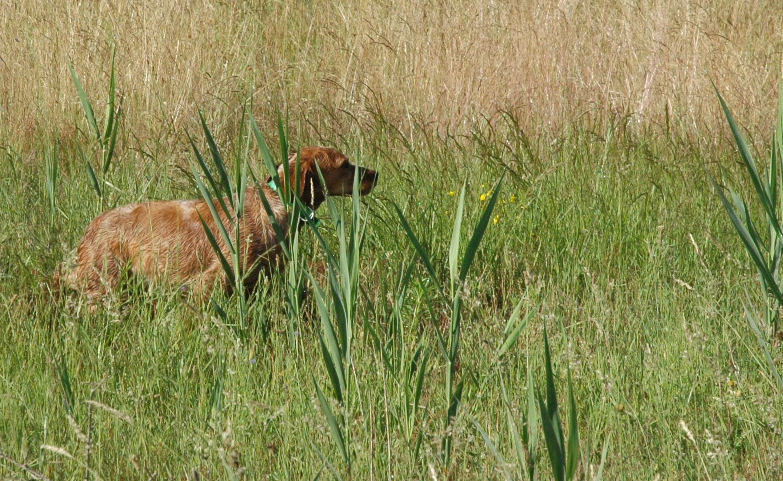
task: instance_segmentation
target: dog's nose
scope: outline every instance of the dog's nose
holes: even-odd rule
[[[378,179],[378,172],[376,171],[370,170],[368,169],[365,173],[364,180],[374,185],[377,183]]]
[[[366,169],[362,178],[362,185],[361,194],[364,195],[368,194],[375,186],[378,180],[378,172],[368,169]]]

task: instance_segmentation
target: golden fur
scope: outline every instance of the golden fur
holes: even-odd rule
[[[90,223],[78,247],[76,267],[65,275],[65,283],[72,288],[85,291],[91,303],[107,291],[117,286],[123,272],[128,271],[149,280],[163,280],[181,285],[199,295],[207,296],[217,282],[227,291],[231,287],[201,223],[202,218],[214,234],[224,256],[231,258],[205,200],[175,200],[132,204],[105,211]],[[297,192],[304,203],[314,210],[324,201],[326,195],[351,195],[355,172],[360,176],[359,183],[362,195],[369,193],[377,180],[377,172],[363,168],[358,169],[337,149],[311,146],[300,151],[301,174]],[[245,211],[240,221],[240,250],[245,267],[252,267],[245,284],[245,288],[253,288],[261,271],[269,272],[282,261],[279,243],[256,186],[246,191]],[[262,185],[263,192],[284,235],[288,235],[289,216],[279,195],[267,185]],[[289,174],[293,181],[296,164],[296,154],[289,159]],[[278,170],[282,182],[286,182],[282,163]],[[218,207],[224,225],[229,225],[224,212]],[[325,189],[315,168],[316,162],[323,177]]]

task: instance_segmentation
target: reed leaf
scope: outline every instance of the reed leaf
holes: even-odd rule
[[[101,140],[101,134],[96,121],[93,108],[83,87],[72,65],[68,62],[68,67],[71,77],[76,89],[83,109],[87,118],[89,125],[99,143]]]
[[[473,233],[467,247],[463,258],[459,277],[460,281],[464,281],[471,266],[474,258],[487,227],[496,203],[505,174],[503,174],[498,182],[495,186],[493,194],[482,214],[479,221],[474,229]]]
[[[783,296],[772,274],[769,270],[758,248],[753,239],[753,237],[747,228],[739,218],[733,207],[725,196],[721,188],[713,178],[712,183],[728,214],[745,247],[751,258],[756,265],[759,272],[770,291],[775,297],[779,304],[783,305]]]
[[[487,433],[476,420],[476,419],[467,412],[467,416],[481,435],[485,443],[496,460],[503,474],[503,478],[507,480],[512,480],[513,478],[508,469],[508,464],[503,457]]]
[[[523,304],[523,300],[520,300],[510,316],[505,329],[505,337],[504,341],[498,349],[496,354],[496,358],[499,359],[504,356],[509,349],[514,345],[521,333],[527,325],[531,317],[531,312],[519,321],[521,309]]]
[[[213,162],[219,174],[222,186],[222,190],[219,192],[226,192],[230,205],[234,208],[234,198],[235,194],[232,182],[231,183],[223,161],[223,158],[215,142],[211,132],[206,123],[203,113],[199,111],[199,116],[202,128],[210,151],[212,156]]]
[[[329,429],[333,439],[343,457],[343,458],[346,463],[350,468],[351,461],[345,442],[344,436],[336,417],[323,393],[313,376],[313,382],[315,386],[320,408],[326,418]]]
[[[199,165],[211,189],[211,193],[205,189],[201,192],[205,199],[210,198],[214,196],[225,213],[228,214],[229,210],[223,199],[223,192],[214,177],[210,169],[206,163],[201,153],[189,133],[186,133]],[[201,178],[193,171],[193,178],[197,180]]]
[[[733,135],[741,157],[763,207],[765,210],[772,225],[778,234],[782,234],[780,225],[774,211],[774,205],[771,200],[767,187],[763,184],[754,160],[749,148],[732,114],[723,98],[716,88],[713,86],[719,99],[723,111],[728,122]]]
[[[445,298],[445,294],[428,254],[412,230],[403,213],[396,203],[393,204],[406,235],[413,245],[417,253],[425,266],[442,297]]]
[[[459,259],[458,259],[461,229],[464,207],[465,192],[466,188],[466,184],[464,181],[458,202],[449,250],[449,269],[452,288],[452,295],[454,295],[455,289],[455,282],[459,279],[458,263]]]
[[[568,374],[569,408],[569,423],[568,440],[566,450],[566,466],[565,475],[567,480],[572,480],[575,474],[579,458],[579,441],[577,419],[577,411],[573,393],[573,389],[570,371],[569,369]]]

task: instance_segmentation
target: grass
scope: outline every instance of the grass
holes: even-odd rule
[[[741,8],[722,0],[690,4],[583,6],[500,5],[477,2],[412,9],[408,2],[221,4],[138,6],[127,3],[91,7],[24,0],[0,11],[0,133],[0,469],[0,478],[67,479],[669,479],[783,479],[783,412],[773,366],[783,367],[781,344],[757,272],[712,186],[711,176],[746,200],[759,193],[735,151],[710,79],[724,92],[753,151],[772,126],[779,57],[780,6],[771,1]],[[322,226],[302,228],[286,245],[289,266],[250,297],[218,295],[203,311],[183,302],[179,293],[132,279],[93,314],[77,295],[61,295],[52,285],[52,273],[78,242],[88,222],[106,208],[147,199],[198,198],[223,189],[241,207],[241,188],[287,153],[287,142],[296,147],[325,142],[380,172],[380,182],[371,196],[321,206]],[[239,285],[244,268],[235,254],[224,263]],[[769,212],[749,202],[742,218],[764,219]],[[236,235],[229,220],[213,237],[229,241]],[[762,165],[758,179],[777,179]],[[761,260],[774,264],[773,248]]]
[[[570,370],[578,412],[580,451],[577,476],[593,478],[607,439],[612,438],[603,473],[605,479],[733,477],[768,480],[781,475],[780,409],[775,388],[752,334],[744,326],[742,301],[734,286],[752,283],[754,275],[701,167],[706,158],[613,133],[601,140],[588,132],[572,132],[510,173],[498,194],[497,223],[490,221],[464,286],[457,372],[464,385],[459,411],[449,427],[452,454],[448,466],[443,462],[444,421],[448,404],[442,384],[451,362],[440,350],[439,332],[448,326],[449,314],[433,301],[441,295],[404,232],[391,203],[396,203],[430,256],[435,275],[448,286],[451,242],[459,189],[465,180],[464,225],[475,225],[504,164],[514,165],[515,152],[500,149],[496,157],[484,154],[512,129],[459,143],[433,138],[389,163],[371,131],[340,147],[362,163],[382,168],[382,182],[361,208],[366,224],[361,252],[350,368],[350,404],[330,404],[348,431],[352,478],[445,478],[448,472],[462,479],[500,476],[502,471],[471,419],[481,426],[506,461],[516,460],[507,415],[522,421],[528,405],[528,366],[536,386],[544,386],[543,325],[550,325],[551,354],[560,393],[566,392],[566,368]],[[2,157],[2,268],[2,346],[0,352],[0,444],[4,456],[52,479],[84,477],[88,448],[74,425],[89,439],[90,467],[103,479],[135,477],[233,478],[348,476],[320,405],[312,377],[329,398],[327,369],[317,352],[319,327],[316,305],[305,306],[291,334],[284,276],[274,278],[263,294],[248,305],[248,327],[243,341],[219,317],[189,309],[173,292],[130,285],[127,299],[92,315],[74,301],[54,296],[48,288],[49,275],[82,234],[87,222],[101,207],[144,199],[199,196],[179,171],[176,157],[152,165],[119,158],[107,179],[113,187],[102,201],[95,194],[77,150],[64,145],[58,151],[56,220],[52,224],[47,169],[9,148]],[[316,283],[327,286],[328,259],[311,231],[304,229],[298,242],[304,264]],[[512,312],[519,304],[521,316],[531,316],[516,343],[498,360]],[[327,223],[320,231],[327,246],[339,246],[337,231]],[[539,431],[538,454],[540,477],[547,479],[545,448]],[[442,177],[423,175],[421,157],[441,167]],[[9,461],[0,463],[5,475],[22,476],[21,468]],[[351,216],[351,202],[338,201],[336,207]],[[467,246],[472,229],[462,229],[460,245]],[[72,459],[40,446],[55,446],[73,455]],[[95,408],[92,400],[123,414]]]
[[[87,4],[55,4],[38,0],[22,0],[0,13],[0,50],[5,68],[0,86],[0,123],[16,141],[30,146],[40,136],[75,138],[73,119],[82,115],[69,78],[68,63],[74,66],[88,92],[103,91],[110,78],[108,66],[116,50],[118,98],[123,97],[123,123],[129,127],[119,139],[117,149],[137,149],[153,155],[188,146],[182,130],[198,131],[197,109],[207,112],[212,130],[235,129],[246,94],[256,93],[255,113],[265,132],[273,131],[276,110],[299,113],[292,132],[294,138],[336,139],[353,129],[364,129],[380,114],[404,132],[433,127],[443,134],[465,134],[479,118],[495,121],[506,111],[514,112],[528,136],[555,135],[578,119],[600,130],[619,118],[628,129],[679,138],[710,147],[725,123],[710,86],[710,79],[720,85],[737,113],[755,135],[766,135],[775,118],[767,107],[774,102],[776,82],[781,71],[779,39],[783,30],[783,16],[777,0],[739,3],[726,0],[644,3],[615,0],[603,5],[560,4],[532,1],[494,3],[472,0],[414,4],[407,0],[300,3],[280,2],[246,2],[240,5],[206,1],[183,8],[177,2],[143,5],[125,1],[94,8]],[[94,105],[96,114],[103,112],[103,105]]]

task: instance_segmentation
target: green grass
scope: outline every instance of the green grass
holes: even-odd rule
[[[345,364],[350,403],[338,403],[320,350],[322,313],[312,294],[300,311],[288,307],[285,276],[275,277],[247,307],[248,326],[241,337],[214,313],[191,310],[174,292],[130,282],[122,297],[92,315],[77,296],[59,297],[48,288],[52,271],[77,243],[90,219],[104,208],[145,199],[197,198],[199,194],[183,174],[195,159],[181,155],[146,159],[131,150],[116,150],[98,197],[76,145],[59,145],[54,173],[53,145],[42,145],[38,152],[19,152],[8,146],[0,156],[0,465],[0,477],[24,478],[26,468],[51,479],[84,479],[86,466],[103,479],[301,479],[337,477],[363,479],[495,479],[507,472],[522,473],[509,427],[509,412],[522,432],[528,409],[528,366],[539,391],[546,385],[543,326],[546,322],[563,426],[568,430],[567,370],[571,376],[578,417],[580,452],[576,479],[594,479],[606,441],[611,438],[603,479],[778,479],[783,477],[782,403],[760,350],[744,319],[742,286],[755,284],[755,273],[712,188],[705,167],[740,180],[733,152],[707,152],[665,142],[575,129],[550,142],[529,146],[508,125],[460,139],[402,138],[377,126],[345,135],[339,147],[358,163],[381,170],[380,183],[360,208],[366,225],[360,257],[349,363]],[[450,245],[461,186],[466,182],[460,260],[487,201],[481,200],[505,172],[508,167],[495,210],[459,294],[462,302],[458,360],[445,355],[437,333],[448,336],[451,313],[404,231],[392,203],[397,204],[429,257],[440,284],[450,286]],[[302,229],[298,243],[303,264],[328,297],[328,258],[310,229]],[[528,323],[500,361],[495,355],[505,339],[507,321],[518,304]],[[451,368],[464,385],[456,417],[444,426],[449,402],[443,381]],[[325,399],[347,437],[350,472],[322,409]],[[551,479],[543,432],[539,426],[537,456],[540,479]],[[327,245],[337,251],[340,237],[330,220],[319,229]],[[335,204],[349,220],[355,210],[348,199]],[[228,157],[231,134],[215,138]],[[511,466],[500,467],[485,437]],[[771,349],[778,367],[783,363],[779,341]],[[444,464],[443,439],[450,439],[451,458]],[[307,138],[293,138],[295,146],[318,142]],[[254,170],[264,171],[256,151]],[[324,393],[320,400],[313,379]]]

